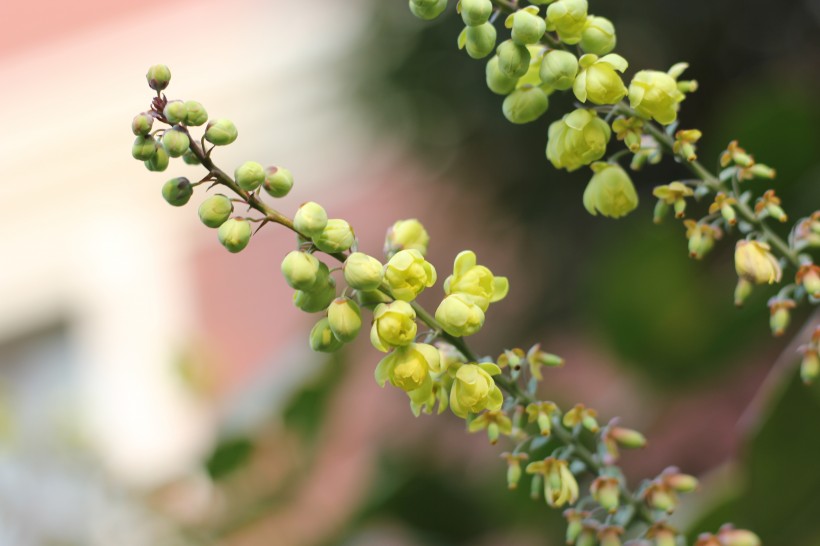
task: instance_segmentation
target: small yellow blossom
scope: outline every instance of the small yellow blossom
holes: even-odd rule
[[[392,294],[396,299],[409,302],[414,300],[425,288],[433,286],[436,280],[436,270],[430,263],[426,261],[420,251],[412,249],[398,251],[387,263],[384,270],[384,280],[389,287]]]
[[[777,259],[771,254],[769,244],[760,241],[748,240],[737,241],[735,253],[735,265],[738,276],[756,284],[766,283],[771,284],[781,281],[782,271]]]
[[[435,317],[438,322],[448,334],[458,337],[469,336],[474,334],[480,330],[484,323],[485,315],[479,306],[475,304],[470,296],[457,293],[446,296],[436,310]]]
[[[585,109],[576,109],[559,120],[552,123],[549,128],[546,152],[547,157],[556,168],[565,168],[570,172],[599,159],[605,154],[607,145],[611,135],[611,131],[607,123],[598,117],[596,111]]]
[[[544,494],[547,504],[552,507],[560,507],[566,504],[573,504],[577,501],[579,494],[579,487],[574,475],[570,472],[567,461],[557,459],[553,457],[549,457],[541,461],[532,462],[526,468],[526,472],[530,474],[539,474],[543,476],[544,486]]]
[[[491,375],[501,374],[500,370],[495,364],[489,363],[467,364],[460,367],[456,373],[450,393],[450,406],[454,414],[465,419],[469,413],[478,413],[484,410],[499,410],[503,402],[503,396]]]
[[[616,104],[627,94],[627,89],[617,72],[624,72],[628,66],[627,60],[616,54],[609,54],[599,58],[593,54],[585,54],[579,60],[580,70],[573,84],[573,91],[577,99],[583,103],[588,100],[593,103],[601,105]]]
[[[377,305],[373,313],[373,321],[370,338],[374,347],[383,352],[388,352],[389,348],[408,345],[413,341],[417,333],[416,314],[410,304],[400,300],[390,303]]]
[[[478,265],[475,253],[469,250],[460,252],[455,259],[453,273],[444,281],[444,288],[445,294],[460,294],[467,297],[485,313],[490,303],[499,301],[507,295],[510,286],[506,277],[494,276],[487,267]]]
[[[402,250],[408,250],[412,249],[420,252],[422,256],[426,255],[429,242],[429,236],[423,225],[416,219],[408,219],[395,222],[393,226],[388,229],[385,241],[384,250],[385,254],[391,257],[396,253]]]

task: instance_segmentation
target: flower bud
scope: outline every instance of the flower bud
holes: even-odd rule
[[[167,152],[163,146],[158,142],[154,141],[155,152],[145,163],[146,168],[150,171],[155,172],[161,172],[167,169],[170,160]]]
[[[753,177],[769,179],[774,179],[776,176],[776,171],[772,168],[763,164],[757,163],[748,168],[749,172]]]
[[[675,78],[666,73],[652,70],[643,70],[636,73],[630,84],[628,93],[631,107],[641,116],[645,118],[651,118],[664,125],[668,125],[676,120],[680,102],[684,100],[685,96],[678,88]]]
[[[371,332],[371,342],[375,348],[383,352],[388,352],[389,348],[400,347],[410,344],[416,336],[417,326],[415,321],[416,315],[409,303],[399,300],[390,303],[378,305],[374,311]]]
[[[447,7],[447,0],[409,0],[409,9],[415,16],[423,20],[432,20],[437,18]]]
[[[507,482],[509,490],[516,490],[522,474],[521,462],[528,460],[528,455],[524,453],[513,454],[508,452],[505,452],[500,455],[507,461],[508,466],[507,473]]]
[[[657,200],[653,213],[653,222],[656,224],[661,224],[663,220],[667,215],[669,211],[669,206],[666,202],[662,200]]]
[[[770,246],[765,242],[750,240],[737,241],[735,253],[735,265],[738,276],[756,284],[780,282],[782,273],[778,260],[770,253]]]
[[[536,422],[539,428],[541,436],[550,436],[552,428],[552,416],[558,413],[558,407],[552,402],[543,401],[539,402],[530,403],[526,408],[529,423]]]
[[[753,284],[746,279],[741,277],[738,280],[734,293],[734,302],[736,306],[740,307],[744,304],[746,299],[750,296],[753,289]]]
[[[596,410],[587,407],[583,404],[577,404],[565,414],[562,421],[565,427],[572,428],[582,426],[592,432],[596,432],[600,429],[596,419],[597,414]]]
[[[249,222],[243,219],[231,218],[221,224],[218,230],[218,237],[221,244],[231,253],[237,253],[244,249],[249,243],[251,235],[251,227]]]
[[[599,212],[606,217],[617,218],[624,216],[636,208],[638,204],[638,196],[629,176],[620,166],[606,163],[595,163],[592,167],[594,173],[583,195],[583,204],[590,214],[595,215]]]
[[[643,448],[647,443],[646,438],[640,432],[627,428],[615,426],[609,429],[608,436],[614,440],[620,445],[627,448]]]
[[[812,297],[816,299],[820,299],[820,267],[812,263],[801,265],[796,275],[796,283],[803,286],[807,293]]]
[[[325,253],[334,253],[346,251],[355,243],[355,236],[351,227],[345,220],[339,219],[330,219],[318,236],[313,238],[314,245]]]
[[[453,269],[454,273],[445,280],[444,287],[445,295],[460,294],[480,308],[485,313],[491,303],[499,301],[505,297],[509,290],[509,283],[506,277],[494,276],[488,268],[477,264],[476,255],[471,251],[461,251],[455,259]]]
[[[491,376],[500,374],[500,370],[495,364],[485,363],[483,364],[466,364],[461,366],[456,373],[450,393],[450,407],[454,414],[465,419],[468,413],[478,413],[486,409],[491,410],[499,410],[503,402],[503,395]]]
[[[311,330],[309,340],[311,349],[314,351],[327,353],[334,352],[343,346],[343,342],[340,341],[334,336],[329,324],[329,319],[325,317],[318,321]]]
[[[818,357],[818,352],[814,349],[806,349],[801,360],[800,373],[802,381],[808,385],[813,383],[820,374],[820,357]]]
[[[506,95],[513,91],[519,79],[510,77],[501,72],[498,66],[498,57],[494,56],[487,62],[485,73],[487,87],[494,93],[500,95]]]
[[[719,238],[721,234],[717,229],[707,224],[698,223],[690,219],[683,222],[687,229],[686,236],[688,239],[688,246],[690,257],[699,260],[703,258],[714,246],[715,239]]]
[[[675,181],[669,184],[656,187],[653,191],[653,195],[662,201],[667,205],[673,205],[676,218],[683,218],[686,206],[686,197],[690,197],[695,193],[691,188],[680,182]]]
[[[560,460],[553,457],[549,457],[541,461],[530,463],[526,469],[527,473],[544,475],[544,494],[547,504],[552,507],[560,507],[566,504],[573,504],[578,500],[579,492],[578,483],[570,470],[566,460]]]
[[[168,180],[162,187],[162,194],[164,198],[170,205],[179,207],[185,205],[190,199],[193,193],[193,188],[189,180],[184,177],[179,177]]]
[[[449,334],[458,337],[473,335],[480,330],[484,322],[484,313],[479,306],[472,302],[469,297],[461,294],[451,294],[444,298],[436,310],[435,317],[444,330]]]
[[[579,537],[584,528],[583,520],[590,516],[589,512],[574,510],[576,509],[568,509],[563,512],[563,516],[567,519],[566,544],[570,545],[574,545]]]
[[[235,182],[244,190],[251,192],[257,189],[265,179],[265,171],[261,164],[253,161],[247,161],[235,169]]]
[[[620,490],[619,484],[616,478],[609,476],[599,476],[593,482],[591,486],[591,492],[593,499],[597,502],[606,510],[610,513],[616,512],[619,506]]]
[[[305,252],[297,251],[292,251],[286,255],[281,264],[281,271],[288,285],[297,290],[308,291],[312,289],[320,278],[320,261],[313,255]]]
[[[721,546],[761,546],[761,540],[757,535],[747,530],[741,529],[736,529],[731,525],[723,525],[718,533],[718,538]]]
[[[796,303],[790,299],[775,297],[768,302],[770,310],[770,326],[774,336],[781,336],[788,327],[790,320],[790,310],[796,307]]]
[[[621,536],[624,532],[624,528],[617,526],[607,526],[600,530],[598,534],[598,538],[601,546],[622,546]]]
[[[138,136],[145,136],[150,133],[154,120],[153,116],[146,113],[141,113],[134,117],[132,121],[132,132]]]
[[[233,122],[227,119],[216,119],[208,122],[204,137],[208,142],[218,146],[228,145],[234,142],[237,138],[238,132]]]
[[[146,75],[149,87],[157,91],[163,91],[168,85],[171,78],[171,74],[170,70],[166,65],[158,64],[150,67]]]
[[[262,187],[271,197],[280,198],[286,196],[290,191],[293,185],[293,178],[292,174],[287,168],[273,166],[265,169],[265,175]]]
[[[591,110],[583,109],[577,109],[550,125],[546,153],[547,157],[556,168],[565,168],[570,172],[599,159],[605,154],[607,144],[611,135],[611,131],[607,123],[597,117],[597,113]]]
[[[185,122],[187,111],[185,104],[181,101],[177,100],[175,101],[169,101],[165,106],[163,110],[163,114],[169,124],[174,125]]]
[[[432,379],[429,372],[439,369],[440,358],[439,351],[431,345],[420,343],[412,343],[399,347],[383,358],[376,367],[375,376],[377,382],[382,388],[387,381],[408,393],[414,393],[410,398],[415,399],[426,399],[432,392]]]
[[[584,102],[588,100],[593,103],[601,105],[618,103],[627,94],[627,90],[621,78],[616,71],[624,72],[628,66],[627,60],[616,54],[609,54],[600,58],[592,54],[586,54],[579,59],[580,70],[573,84],[573,92],[579,101]]]
[[[614,50],[616,43],[616,37],[614,25],[607,18],[589,15],[586,20],[579,45],[584,52],[601,56],[609,53]]]
[[[412,301],[426,288],[433,286],[437,277],[435,268],[428,262],[418,250],[412,249],[398,251],[384,267],[384,280],[389,287],[392,294],[397,300]]]
[[[465,25],[470,26],[478,26],[487,22],[493,10],[493,6],[491,0],[460,0],[459,5],[461,17]]]
[[[567,51],[559,50],[550,50],[543,57],[540,67],[540,78],[543,83],[557,90],[566,90],[571,88],[574,82],[579,69],[578,60],[573,54]]]
[[[548,108],[548,99],[546,94],[540,87],[524,86],[514,91],[505,98],[502,108],[504,115],[511,123],[522,124],[534,121],[544,114]]]
[[[293,223],[296,230],[300,233],[312,238],[320,235],[328,223],[328,218],[325,209],[315,202],[308,202],[301,205],[294,216]]]
[[[336,296],[336,284],[334,279],[330,276],[326,265],[320,262],[320,270],[317,281],[311,289],[306,291],[298,290],[294,293],[293,297],[294,305],[302,311],[310,313],[318,312],[327,309]]]
[[[429,241],[429,236],[423,225],[416,219],[409,219],[395,222],[393,226],[387,230],[384,248],[385,254],[390,257],[402,250],[409,250],[414,249],[420,252],[423,257],[426,254]]]
[[[190,142],[187,134],[181,130],[175,128],[165,131],[165,132],[162,138],[162,145],[170,157],[181,157],[189,148]]]
[[[230,218],[230,216],[233,211],[233,204],[227,196],[221,194],[217,194],[208,198],[200,204],[198,211],[199,218],[205,226],[212,228],[217,228]]]
[[[680,493],[688,493],[697,489],[698,485],[698,480],[693,476],[677,472],[671,472],[663,478],[665,483],[674,490]]]
[[[352,299],[344,297],[335,299],[328,307],[328,316],[330,327],[337,339],[346,343],[355,339],[361,329],[362,324],[361,313],[359,307]]]
[[[474,59],[480,59],[485,57],[491,53],[496,46],[497,32],[494,26],[490,23],[485,23],[477,26],[469,26],[465,28],[459,36],[459,48],[465,48],[469,56]]]
[[[506,27],[512,29],[511,35],[512,39],[517,43],[526,45],[538,43],[541,39],[546,31],[546,21],[538,15],[538,8],[534,6],[530,6],[525,8],[520,9],[509,15],[506,21]]]
[[[345,280],[351,288],[362,291],[369,291],[376,290],[381,284],[383,277],[383,266],[378,260],[366,254],[359,252],[354,252],[347,257],[343,267]]]
[[[155,139],[150,136],[137,136],[132,146],[132,155],[135,159],[145,161],[150,160],[155,154],[157,147]]]
[[[182,155],[183,163],[190,165],[200,165],[201,163],[199,159],[190,148]]]
[[[678,499],[674,491],[666,484],[659,482],[654,482],[644,490],[643,496],[648,506],[656,510],[660,510],[669,513],[673,512],[678,503]]]
[[[546,16],[547,30],[556,31],[561,41],[570,45],[577,44],[581,39],[583,30],[586,23],[588,6],[587,0],[558,0],[548,6]]]
[[[529,69],[531,56],[530,52],[525,45],[519,44],[511,40],[506,40],[499,45],[497,49],[498,67],[502,74],[512,78],[519,78],[525,75]]]

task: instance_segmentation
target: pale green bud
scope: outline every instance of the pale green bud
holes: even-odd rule
[[[362,325],[361,313],[359,307],[354,301],[349,298],[337,298],[328,306],[328,316],[330,328],[336,338],[345,343],[349,342],[355,339],[361,329]]]
[[[579,59],[579,65],[581,69],[573,84],[573,91],[577,99],[582,102],[590,101],[595,104],[601,105],[618,103],[627,94],[627,90],[621,78],[616,72],[624,72],[628,66],[627,61],[619,55],[615,54],[606,55],[600,58],[592,54],[586,54]]]
[[[591,167],[595,173],[589,183],[583,195],[583,204],[590,214],[595,215],[599,212],[606,217],[618,218],[624,216],[636,208],[638,204],[638,196],[631,180],[626,172],[620,166],[606,163],[596,163]]]
[[[132,132],[136,135],[141,136],[145,136],[150,133],[154,120],[153,116],[146,113],[141,113],[134,117],[132,121]]]
[[[426,288],[433,286],[437,278],[435,269],[432,264],[426,261],[421,253],[414,249],[408,249],[397,252],[384,267],[384,280],[389,287],[392,294],[397,300],[412,301]]]
[[[188,135],[184,132],[175,128],[165,131],[165,132],[162,138],[162,145],[170,157],[180,157],[189,149],[190,143]]]
[[[301,205],[294,216],[293,222],[296,230],[300,233],[312,238],[320,235],[328,222],[328,218],[325,209],[315,202],[308,202]]]
[[[546,153],[547,157],[556,168],[564,168],[572,172],[599,159],[605,154],[607,144],[611,135],[611,130],[606,122],[597,117],[597,113],[593,110],[577,109],[550,125]]]
[[[460,0],[459,5],[461,16],[465,25],[470,26],[476,26],[481,25],[487,22],[493,10],[493,6],[491,0]]]
[[[336,285],[335,281],[329,274],[328,268],[325,264],[320,262],[320,268],[319,279],[313,287],[308,291],[297,290],[293,296],[293,300],[296,307],[305,312],[313,313],[326,310],[336,296]]]
[[[409,7],[411,12],[417,17],[424,20],[432,20],[438,17],[447,7],[447,0],[409,0]]]
[[[680,102],[685,98],[684,94],[679,90],[675,78],[666,73],[652,70],[643,70],[636,73],[630,84],[628,93],[631,107],[641,116],[645,118],[651,118],[666,126],[676,120]]]
[[[249,222],[243,219],[231,218],[221,224],[218,230],[218,237],[221,244],[231,253],[237,253],[244,249],[249,243],[251,235],[251,226]]]
[[[352,228],[345,220],[339,219],[329,219],[326,225],[319,235],[313,238],[314,245],[324,252],[329,253],[343,252],[349,249],[355,242],[355,235]]]
[[[242,189],[250,192],[255,190],[265,181],[265,172],[263,166],[257,162],[247,161],[235,169],[235,181]]]
[[[580,42],[580,46],[584,52],[602,56],[607,54],[614,50],[616,43],[616,37],[614,25],[607,18],[590,15],[586,21]]]
[[[409,303],[398,300],[391,303],[377,305],[373,313],[373,321],[371,331],[371,342],[375,348],[386,353],[391,348],[409,345],[415,338],[417,331],[417,326],[415,321],[416,315]]]
[[[145,163],[146,168],[150,171],[155,172],[161,172],[167,169],[170,161],[169,155],[162,145],[159,142],[155,141],[155,152]]]
[[[293,178],[292,174],[287,168],[273,166],[265,169],[265,176],[263,184],[263,188],[271,197],[280,198],[286,196],[290,191],[293,185]]]
[[[528,123],[536,120],[547,111],[549,103],[546,93],[538,87],[525,86],[516,90],[506,97],[503,103],[502,107],[504,115],[510,122],[518,124]]]
[[[137,136],[132,146],[132,156],[138,160],[147,161],[153,157],[157,149],[156,142],[152,136]]]
[[[426,254],[429,241],[429,236],[423,225],[416,219],[399,220],[387,231],[384,248],[385,254],[391,257],[399,251],[407,249],[414,249],[419,251],[423,256]]]
[[[464,29],[459,37],[459,47],[465,47],[468,54],[471,58],[478,59],[484,58],[492,52],[496,44],[497,32],[494,26],[490,23],[486,23],[476,26],[470,26]]]
[[[233,211],[233,204],[227,196],[221,194],[217,194],[208,198],[200,204],[198,211],[199,218],[205,226],[212,228],[217,228],[227,221]]]
[[[561,41],[570,45],[578,43],[581,39],[587,16],[588,4],[587,0],[558,0],[547,7],[546,18],[547,30],[553,30],[557,32]]]
[[[531,6],[516,11],[507,18],[506,27],[512,29],[511,36],[515,42],[526,45],[539,43],[546,30],[546,22],[538,14],[538,8]]]
[[[348,256],[344,264],[344,277],[348,285],[352,288],[357,290],[366,291],[376,290],[381,284],[383,277],[383,266],[378,260],[366,254],[359,252],[354,252]]]
[[[200,165],[201,163],[199,159],[189,147],[182,156],[183,162],[188,165]]]
[[[189,201],[193,193],[193,188],[189,180],[184,177],[179,177],[168,180],[162,187],[162,194],[165,200],[172,206],[183,206]]]
[[[309,341],[311,349],[315,351],[328,353],[337,351],[343,346],[343,342],[339,341],[334,335],[330,327],[328,318],[322,318],[315,324],[310,333]]]
[[[744,278],[739,278],[739,279],[734,292],[734,302],[736,306],[741,307],[745,302],[747,298],[751,295],[753,288],[753,283],[748,280]]]
[[[519,78],[528,72],[531,55],[527,47],[512,40],[506,40],[499,45],[497,49],[498,67],[502,74],[512,78]]]
[[[158,64],[150,67],[146,75],[149,87],[157,91],[163,91],[168,85],[171,78],[171,74],[170,70],[166,65]]]
[[[313,255],[305,252],[297,251],[291,251],[283,260],[281,264],[281,271],[288,285],[295,289],[306,291],[310,290],[320,278],[320,261]]]
[[[560,50],[551,50],[545,54],[542,60],[539,74],[542,82],[557,90],[566,90],[571,88],[575,80],[579,67],[577,58],[571,52]]]
[[[801,360],[800,373],[802,381],[806,384],[812,384],[820,374],[820,358],[816,350],[812,349],[809,349],[805,351]]]
[[[217,146],[228,145],[235,141],[238,135],[238,132],[234,124],[230,120],[224,119],[218,119],[208,122],[204,136],[205,140]]]
[[[203,105],[197,101],[189,100],[184,103],[186,110],[185,124],[189,126],[202,126],[208,119],[208,115]]]
[[[487,87],[495,94],[506,95],[514,90],[518,79],[509,77],[502,73],[498,67],[498,59],[495,55],[488,62],[485,69]]]
[[[468,296],[461,294],[452,294],[444,298],[444,299],[438,307],[435,314],[435,318],[446,332],[451,335],[458,337],[473,335],[479,331],[483,325],[485,316],[480,307],[474,303]]]
[[[185,122],[187,111],[185,104],[181,101],[177,100],[178,101],[170,101],[164,106],[163,114],[169,124],[174,125]]]

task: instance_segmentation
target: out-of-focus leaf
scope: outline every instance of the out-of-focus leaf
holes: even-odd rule
[[[205,466],[208,473],[213,480],[220,480],[238,469],[246,463],[250,457],[253,451],[253,444],[250,439],[243,437],[224,440],[219,443],[206,461]]]
[[[337,386],[341,384],[345,369],[342,353],[335,353],[321,368],[314,378],[307,382],[303,388],[294,394],[282,413],[285,425],[290,429],[300,432],[307,439],[313,438],[321,427],[323,419],[329,400]]]

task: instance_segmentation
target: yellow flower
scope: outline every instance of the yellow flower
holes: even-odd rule
[[[485,317],[484,313],[480,307],[473,302],[470,296],[458,293],[449,295],[443,300],[437,309],[435,314],[435,318],[446,332],[456,337],[460,337],[472,335],[479,331],[483,325]]]
[[[433,383],[431,373],[439,369],[440,359],[438,350],[431,345],[420,343],[413,343],[397,348],[381,360],[375,369],[375,377],[378,384],[383,387],[387,381],[408,393],[413,393],[410,399],[427,399],[432,393]]]
[[[735,253],[735,265],[738,276],[756,284],[766,283],[771,284],[781,281],[782,271],[777,259],[771,254],[769,245],[763,242],[750,240],[742,240],[737,242]]]
[[[429,236],[423,225],[416,219],[399,220],[387,231],[384,248],[384,253],[391,257],[396,253],[402,250],[408,249],[413,249],[419,251],[423,256],[426,255],[429,240]]]
[[[492,410],[486,411],[478,416],[469,423],[468,430],[471,433],[486,429],[489,441],[492,445],[496,444],[501,433],[508,436],[512,434],[512,420],[502,411]]]
[[[573,84],[573,91],[577,99],[582,102],[590,101],[595,104],[616,104],[627,94],[627,90],[621,78],[616,72],[624,72],[628,66],[627,60],[616,54],[609,54],[599,58],[593,54],[586,54],[579,59],[580,71]]]
[[[552,507],[560,507],[566,504],[572,504],[577,501],[579,494],[578,483],[568,467],[567,461],[557,459],[553,457],[549,457],[541,461],[537,461],[529,464],[526,468],[526,472],[530,474],[541,474],[544,478],[544,492],[546,503]]]
[[[380,285],[383,278],[383,265],[376,259],[366,254],[359,252],[354,252],[349,255],[345,261],[343,268],[344,277],[349,286],[354,289],[362,291],[369,291],[376,290]]]
[[[606,217],[617,218],[624,216],[636,208],[638,204],[638,196],[631,180],[626,172],[620,166],[606,163],[596,163],[591,166],[594,173],[583,195],[583,204],[590,214],[595,215],[599,212]]]
[[[385,267],[384,279],[390,289],[392,294],[397,300],[412,301],[427,287],[432,287],[436,280],[436,270],[430,263],[426,261],[420,251],[414,249],[398,251],[388,262]]]
[[[605,154],[607,144],[610,138],[611,130],[606,122],[598,118],[594,111],[585,109],[577,109],[550,125],[546,153],[547,157],[556,168],[565,168],[570,172],[599,159]]]
[[[667,125],[676,120],[680,102],[684,100],[685,95],[679,88],[676,76],[686,68],[682,63],[671,68],[669,73],[651,70],[643,70],[636,73],[630,84],[628,93],[631,107],[642,117],[654,119],[662,124]]]
[[[587,17],[588,4],[587,0],[558,0],[548,6],[546,18],[547,30],[556,31],[561,41],[570,45],[578,43],[581,39]]]
[[[469,251],[461,251],[454,260],[454,273],[447,278],[444,283],[444,290],[447,295],[454,294],[460,294],[466,296],[484,312],[488,309],[490,303],[499,301],[507,295],[509,288],[507,277],[494,276],[488,268],[477,264],[475,252]]]
[[[689,187],[680,182],[675,181],[669,184],[655,187],[652,194],[665,204],[674,206],[677,218],[682,218],[684,215],[686,204],[685,198],[693,195],[693,190]]]
[[[480,364],[466,364],[460,367],[456,373],[450,393],[450,406],[454,414],[465,419],[468,413],[478,413],[484,410],[499,410],[503,402],[503,395],[491,376],[501,374],[500,369],[494,364],[488,363]]]
[[[415,338],[417,331],[417,326],[415,321],[416,315],[412,307],[406,302],[398,300],[388,304],[378,304],[373,313],[373,322],[371,330],[371,342],[375,348],[386,353],[390,347],[398,347],[410,344]]]

